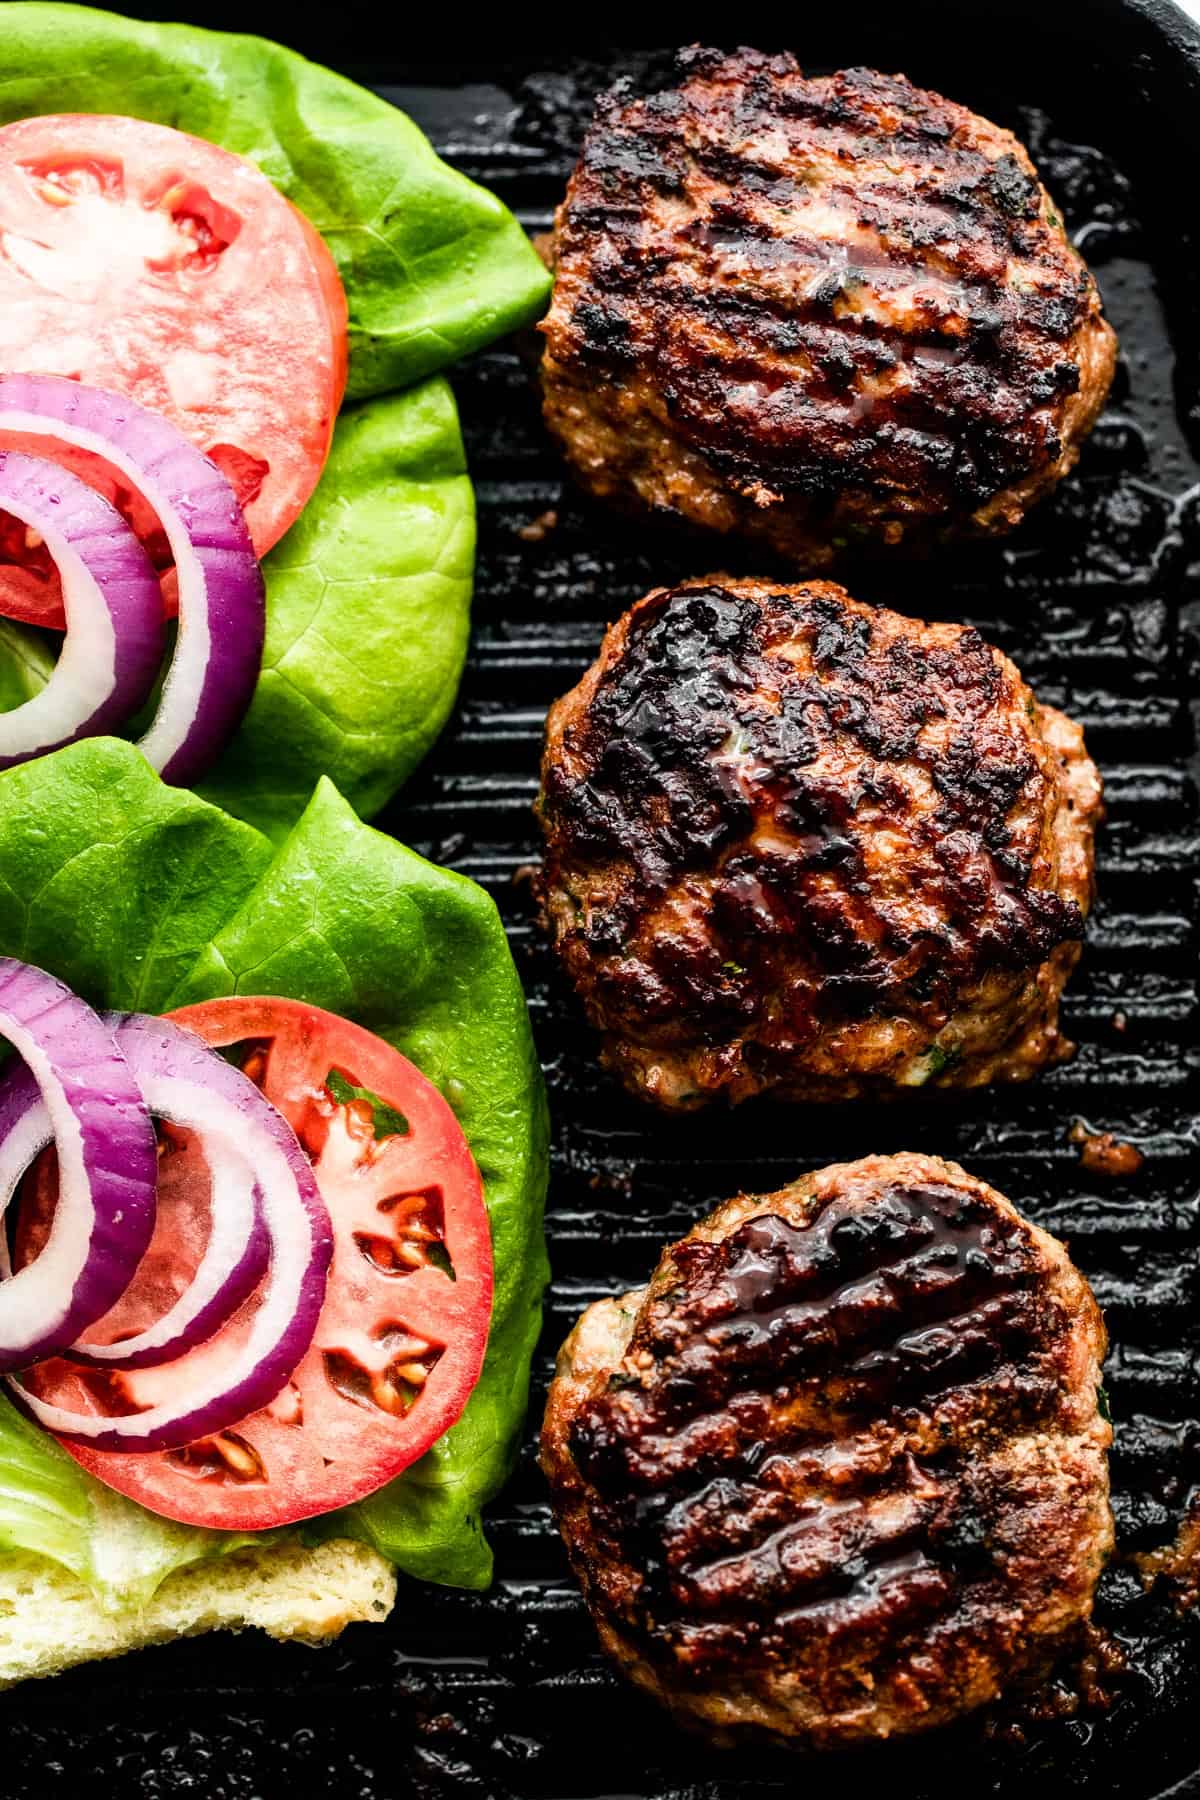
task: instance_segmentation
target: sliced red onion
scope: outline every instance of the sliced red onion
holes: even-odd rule
[[[211,1180],[209,1240],[195,1275],[175,1304],[143,1331],[106,1345],[81,1338],[61,1353],[87,1365],[131,1370],[164,1364],[209,1340],[233,1315],[261,1281],[268,1265],[270,1241],[261,1217],[261,1198],[245,1159],[211,1143],[205,1147]],[[10,1179],[13,1186],[38,1153],[54,1140],[48,1113],[35,1084],[28,1080],[4,1112],[7,1119],[24,1103],[25,1113],[10,1126],[0,1147],[0,1182]],[[11,1278],[13,1271],[6,1235],[0,1230],[0,1278]]]
[[[117,1368],[151,1367],[167,1362],[207,1341],[228,1321],[264,1277],[270,1258],[271,1241],[263,1216],[262,1196],[245,1156],[218,1138],[206,1137],[204,1146],[211,1179],[209,1242],[192,1282],[173,1307],[138,1335],[107,1346],[76,1341],[69,1352],[74,1361]],[[150,1034],[132,1032],[124,1015],[114,1015],[109,1020],[125,1053],[151,1115],[170,1119],[173,1097],[151,1050],[158,1040]]]
[[[264,586],[242,510],[226,477],[172,423],[119,396],[57,376],[10,374],[0,377],[0,430],[45,436],[92,451],[121,471],[157,514],[174,555],[179,587],[178,639],[155,718],[139,747],[164,778],[179,785],[195,779],[213,762],[246,711],[260,670],[265,626]]]
[[[147,1368],[169,1362],[206,1342],[224,1326],[262,1280],[269,1262],[270,1240],[261,1212],[261,1197],[245,1160],[212,1141],[205,1145],[211,1177],[211,1230],[206,1248],[193,1280],[172,1307],[139,1334],[106,1345],[78,1339],[67,1353],[72,1360],[89,1365],[119,1369]],[[152,1082],[142,1087],[152,1114],[157,1110],[151,1096]]]
[[[206,1148],[218,1146],[246,1161],[261,1192],[261,1217],[270,1242],[269,1266],[248,1337],[220,1374],[162,1404],[135,1413],[114,1416],[82,1414],[45,1402],[14,1381],[23,1405],[50,1430],[101,1449],[143,1452],[175,1448],[225,1429],[269,1403],[280,1392],[312,1342],[322,1306],[333,1245],[332,1226],[310,1164],[289,1125],[248,1077],[188,1032],[170,1022],[141,1015],[127,1015],[116,1022],[115,1041],[127,1058],[153,1112],[199,1134]]]
[[[136,1081],[106,1022],[59,981],[40,970],[8,958],[0,959],[0,1033],[23,1059],[0,1082],[0,1214],[6,1209],[21,1173],[51,1132],[58,1149],[61,1191],[50,1236],[38,1257],[0,1287],[0,1370],[13,1370],[62,1351],[108,1311],[127,1287],[155,1227],[156,1137]],[[45,1124],[29,1125],[38,1091],[45,1104]]]
[[[50,751],[84,736],[104,734],[127,722],[149,696],[161,661],[164,637],[161,592],[154,567],[129,525],[110,503],[69,472],[44,459],[0,451],[0,507],[41,535],[61,577],[68,630],[57,665],[45,687],[25,704],[0,715],[0,769]]]

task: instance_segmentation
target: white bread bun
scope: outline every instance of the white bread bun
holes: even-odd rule
[[[0,1555],[0,1687],[179,1637],[223,1629],[259,1628],[277,1639],[316,1644],[335,1638],[352,1621],[381,1622],[392,1610],[396,1592],[395,1570],[389,1562],[363,1543],[340,1539],[309,1549],[294,1541],[241,1551],[193,1565],[168,1576],[145,1606],[114,1613],[103,1610],[88,1586],[54,1561],[29,1554]]]

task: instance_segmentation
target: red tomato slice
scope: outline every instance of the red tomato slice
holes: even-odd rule
[[[336,1249],[315,1341],[276,1401],[228,1431],[178,1450],[148,1454],[97,1451],[63,1438],[63,1446],[88,1472],[152,1510],[189,1524],[240,1530],[267,1529],[338,1509],[377,1489],[419,1457],[459,1416],[478,1378],[486,1344],[492,1293],[490,1234],[480,1179],[461,1129],[441,1094],[411,1063],[372,1034],[318,1008],[276,998],[234,998],[183,1009],[171,1016],[217,1048],[236,1044],[242,1064],[291,1123],[311,1157],[334,1227]],[[251,1326],[254,1297],[209,1344],[160,1369],[97,1372],[62,1358],[40,1363],[24,1378],[39,1396],[79,1410],[120,1413],[152,1405],[235,1351]],[[195,1205],[207,1218],[208,1175],[186,1146],[163,1159],[171,1173],[168,1204],[135,1282],[95,1335],[104,1340],[142,1330],[173,1301],[203,1248],[194,1228],[179,1229],[179,1187],[193,1177]],[[23,1201],[17,1255],[30,1255],[48,1213],[44,1203]]]
[[[123,394],[168,417],[223,468],[240,498],[260,557],[284,534],[311,495],[327,457],[347,370],[347,307],[336,265],[319,234],[254,165],[230,152],[164,126],[124,117],[65,115],[23,119],[0,130],[0,369],[64,375]],[[57,575],[21,527],[21,544],[0,529],[0,613],[61,629],[64,623]],[[121,506],[163,568],[170,562],[153,516],[108,466],[64,450],[60,457]]]

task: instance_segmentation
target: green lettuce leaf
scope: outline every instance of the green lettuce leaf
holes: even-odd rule
[[[91,1587],[103,1609],[114,1612],[144,1604],[168,1575],[198,1561],[276,1539],[284,1534],[240,1534],[197,1529],[160,1518],[89,1477],[58,1445],[5,1400],[0,1400],[0,1551],[34,1552],[59,1562]]]
[[[236,992],[282,993],[313,1002],[368,1026],[411,1058],[445,1094],[459,1118],[483,1178],[492,1230],[496,1281],[491,1334],[484,1373],[461,1420],[408,1475],[351,1512],[355,1528],[412,1574],[469,1586],[484,1585],[490,1574],[490,1556],[477,1527],[479,1482],[490,1492],[503,1478],[512,1448],[513,1421],[523,1410],[529,1363],[539,1324],[538,1297],[547,1275],[541,1238],[540,1193],[545,1178],[546,1120],[525,1003],[494,906],[487,894],[464,878],[426,863],[361,823],[330,783],[323,781],[304,816],[243,905],[174,995],[171,1004]]]
[[[0,711],[8,711],[31,699],[46,684],[54,665],[54,658],[41,634],[24,628],[6,619],[0,619]]]
[[[200,792],[276,838],[298,818],[321,775],[328,775],[364,817],[378,811],[428,752],[453,706],[468,643],[475,535],[474,503],[452,393],[440,377],[408,391],[352,408],[341,416],[323,479],[298,522],[264,562],[268,599],[268,627],[261,678],[246,719]]]
[[[270,845],[256,832],[181,789],[164,786],[137,752],[125,745],[117,755],[111,740],[93,740],[51,757],[19,766],[0,774],[0,951],[51,970],[96,1004],[159,1012],[270,861]]]
[[[275,852],[261,835],[186,791],[165,787],[131,746],[109,739],[86,742],[0,775],[0,951],[47,967],[97,1005],[155,1011],[232,992],[283,994],[327,1007],[372,1029],[402,1050],[441,1088],[460,1120],[484,1180],[497,1272],[485,1371],[461,1419],[415,1467],[367,1501],[309,1527],[306,1534],[360,1537],[423,1579],[479,1588],[490,1579],[491,1557],[479,1523],[480,1509],[506,1475],[522,1420],[546,1267],[541,1227],[548,1150],[545,1099],[520,985],[495,906],[481,889],[363,825],[330,782],[323,780],[300,821]],[[229,1536],[169,1526],[128,1502],[118,1506],[44,1435],[0,1401],[0,1546],[51,1555],[93,1583],[109,1605],[142,1597],[172,1568],[235,1545]]]
[[[253,160],[322,232],[338,263],[350,306],[350,397],[359,399],[413,383],[530,320],[544,303],[550,280],[517,221],[497,199],[443,163],[413,122],[391,105],[335,73],[267,40],[180,25],[147,23],[84,7],[25,0],[0,7],[0,124],[40,113],[105,112],[137,116],[197,135]]]

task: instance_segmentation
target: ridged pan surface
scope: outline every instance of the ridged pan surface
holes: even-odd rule
[[[1172,346],[1162,299],[1175,291],[1180,244],[1139,222],[1139,192],[1091,135],[1022,109],[1023,92],[991,93],[976,58],[952,93],[1020,130],[1097,273],[1124,351],[1114,397],[1075,477],[1006,544],[854,576],[855,592],[914,614],[972,621],[1013,656],[1041,696],[1080,718],[1107,784],[1108,820],[1099,843],[1100,902],[1065,1010],[1079,1056],[1035,1086],[877,1108],[775,1108],[666,1121],[640,1109],[596,1070],[593,1041],[535,937],[527,875],[537,847],[532,816],[543,714],[595,655],[604,624],[652,584],[737,561],[654,530],[635,530],[572,495],[540,424],[526,346],[503,345],[455,372],[481,516],[474,640],[458,713],[424,770],[381,822],[421,851],[482,881],[500,903],[529,994],[551,1090],[556,1135],[548,1233],[555,1276],[522,1463],[490,1517],[498,1581],[486,1596],[405,1586],[387,1627],[359,1627],[318,1655],[251,1637],[189,1641],[2,1697],[3,1792],[10,1797],[88,1792],[241,1800],[278,1794],[380,1800],[398,1796],[565,1800],[605,1795],[665,1800],[747,1800],[814,1782],[887,1787],[914,1800],[981,1794],[1042,1800],[1068,1792],[1151,1800],[1200,1769],[1200,1632],[1117,1559],[1102,1580],[1098,1617],[1128,1660],[1108,1710],[1094,1710],[1064,1685],[1048,1722],[1008,1714],[912,1745],[805,1767],[780,1754],[718,1753],[676,1731],[607,1670],[569,1574],[534,1458],[535,1427],[555,1349],[585,1303],[645,1279],[660,1249],[720,1197],[775,1188],[802,1170],[869,1151],[924,1150],[956,1158],[1069,1243],[1105,1310],[1113,1343],[1107,1379],[1118,1439],[1112,1465],[1119,1548],[1125,1553],[1169,1539],[1200,1476],[1200,1244],[1196,907],[1200,854],[1194,734],[1200,547],[1200,469],[1185,431],[1196,393],[1191,337]],[[520,69],[407,72],[354,71],[415,112],[446,156],[500,193],[532,229],[546,228],[596,91],[615,66],[542,52]],[[1146,1159],[1134,1179],[1114,1184],[1086,1171],[1068,1134],[1076,1119],[1135,1143]],[[910,55],[906,71],[916,79],[950,80]],[[638,74],[651,58],[620,57],[618,71]],[[1186,171],[1168,172],[1183,205]],[[848,56],[870,56],[868,32]]]

